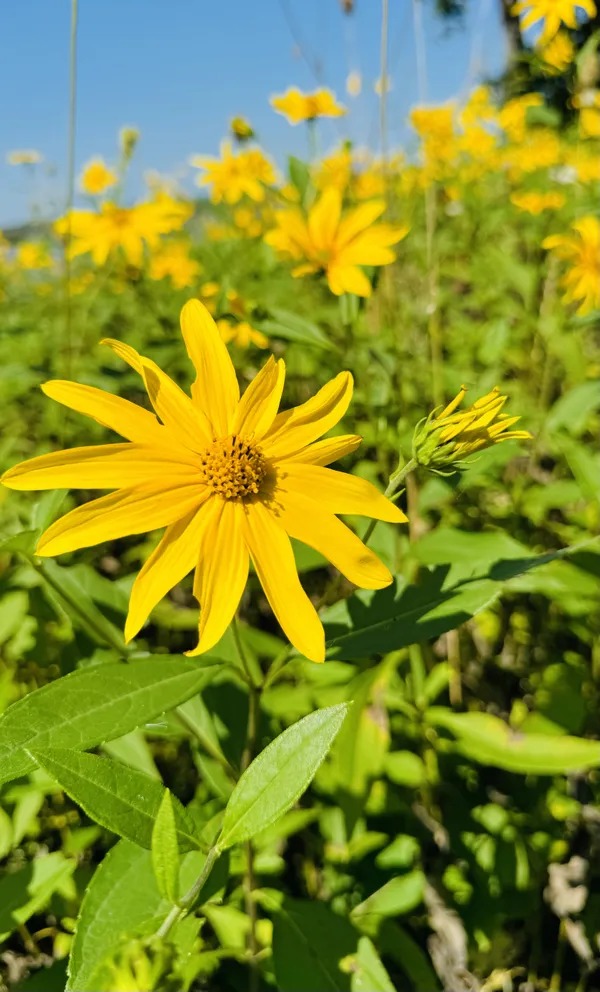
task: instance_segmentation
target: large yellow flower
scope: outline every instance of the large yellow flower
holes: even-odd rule
[[[563,300],[567,303],[579,302],[577,315],[585,315],[595,309],[600,309],[600,222],[596,216],[585,216],[572,224],[572,229],[577,233],[550,236],[541,243],[544,248],[555,252],[557,257],[570,263],[570,269],[563,278],[562,283],[566,290]]]
[[[365,297],[370,296],[373,287],[359,266],[378,266],[392,263],[396,257],[389,247],[401,240],[408,232],[408,226],[397,227],[373,222],[384,212],[385,204],[383,200],[374,200],[363,204],[342,215],[342,199],[338,190],[331,188],[325,191],[306,216],[300,208],[292,207],[276,214],[277,227],[265,236],[265,240],[279,251],[303,263],[291,272],[295,276],[325,271],[330,290],[336,295],[351,293]]]
[[[381,589],[393,581],[388,569],[335,514],[360,514],[392,522],[404,522],[404,514],[367,481],[324,467],[357,447],[362,439],[353,434],[316,441],[345,414],[352,395],[352,376],[343,371],[303,405],[277,414],[285,378],[285,364],[271,357],[241,397],[234,367],[213,320],[197,300],[186,303],[181,314],[182,335],[197,374],[189,397],[157,365],[120,341],[105,342],[140,374],[156,414],[94,387],[54,380],[42,386],[45,394],[109,427],[128,439],[128,443],[79,448],[40,456],[10,469],[1,480],[10,488],[25,490],[71,488],[117,490],[76,508],[55,523],[40,538],[35,554],[48,557],[166,526],[165,534],[134,582],[125,629],[127,641],[137,634],[160,599],[195,567],[194,593],[201,606],[198,645],[190,654],[206,652],[219,640],[233,618],[246,583],[251,558],[271,608],[292,644],[310,660],[324,661],[324,631],[315,609],[299,582],[290,535],[321,552],[352,582],[364,588]]]
[[[590,18],[596,15],[596,6],[593,0],[518,0],[511,9],[511,13],[518,16],[524,14],[521,24],[521,29],[527,29],[540,21],[544,21],[542,34],[539,40],[540,44],[545,44],[557,34],[563,24],[570,28],[575,29],[577,25],[576,9],[580,8],[586,12]]]
[[[161,235],[181,228],[193,213],[191,205],[176,201],[165,195],[160,195],[155,199],[131,208],[125,208],[111,202],[103,203],[99,212],[76,210],[54,223],[57,233],[64,237],[70,234],[71,240],[69,252],[72,257],[91,252],[95,265],[103,265],[110,254],[121,248],[130,263],[139,266],[143,256],[144,242],[153,247],[157,245]]]
[[[258,203],[265,197],[264,185],[275,184],[276,176],[272,165],[260,149],[252,149],[234,154],[230,142],[224,141],[221,146],[221,159],[195,155],[189,161],[193,167],[205,170],[206,174],[198,176],[195,181],[198,186],[209,185],[211,189],[210,196],[213,203],[224,201],[230,204],[237,203],[245,194]]]
[[[310,94],[304,94],[297,88],[289,88],[284,95],[271,97],[270,103],[275,110],[287,117],[289,123],[295,125],[306,120],[313,120],[319,117],[338,117],[346,114],[346,109],[336,102],[335,94],[325,88],[321,88]]]

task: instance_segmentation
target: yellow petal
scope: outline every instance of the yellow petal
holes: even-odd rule
[[[182,517],[199,504],[204,497],[204,488],[196,483],[191,485],[188,479],[164,479],[159,483],[120,490],[78,507],[51,525],[40,538],[35,553],[41,556],[53,556],[130,535],[143,533],[169,525]]]
[[[181,312],[181,330],[189,356],[196,370],[196,378],[192,388],[192,395],[194,402],[205,414],[212,424],[217,437],[226,437],[230,432],[230,424],[236,409],[239,398],[239,387],[234,367],[228,352],[213,319],[206,308],[196,299],[187,302]]]
[[[234,500],[215,500],[216,510],[211,513],[210,522],[202,533],[193,591],[201,606],[199,633],[199,643],[195,649],[185,653],[191,656],[203,653],[215,645],[223,635],[231,622],[238,606],[246,584],[249,566],[249,555],[244,536],[244,508],[242,503]]]
[[[255,440],[260,440],[272,425],[280,403],[285,377],[285,365],[283,360],[276,361],[272,355],[265,365],[251,382],[239,403],[238,408],[233,419],[232,434],[247,437],[252,435]]]
[[[271,428],[264,437],[262,446],[267,456],[276,460],[288,457],[302,449],[335,426],[345,413],[352,397],[353,385],[352,375],[348,372],[342,372],[320,389],[316,395],[301,405],[277,415]]]
[[[372,200],[361,205],[350,211],[343,219],[340,223],[336,240],[336,246],[339,250],[355,238],[357,234],[369,228],[373,223],[385,210],[385,200]]]
[[[333,246],[341,212],[341,195],[336,188],[328,188],[309,212],[308,229],[314,248],[317,252],[326,251]]]
[[[245,538],[260,582],[275,615],[287,637],[300,653],[314,662],[323,662],[325,654],[324,631],[315,609],[302,587],[298,577],[294,556],[289,539],[279,520],[262,502],[257,502],[245,504]]]
[[[281,494],[281,505],[279,519],[288,534],[318,551],[352,582],[361,588],[374,589],[384,588],[393,582],[392,576],[387,568],[367,546],[341,521],[331,513],[321,510],[316,502],[299,493],[289,491]]]
[[[292,456],[293,461],[317,465],[327,465],[353,452],[362,442],[362,437],[358,435],[343,435],[325,439],[314,443],[298,452]]]
[[[154,414],[127,400],[94,387],[62,380],[51,380],[41,386],[43,392],[52,399],[90,418],[132,441],[144,444],[168,444],[168,432],[158,421]]]
[[[128,443],[117,444],[82,447],[42,455],[21,463],[8,470],[0,481],[9,488],[18,490],[71,489],[116,489],[164,479],[166,475],[197,477],[201,465],[192,453],[184,448],[167,449]]]
[[[335,514],[349,514],[369,516],[376,519],[396,523],[407,522],[407,516],[368,481],[350,474],[315,465],[301,464],[290,460],[279,462],[277,468],[277,490],[301,493],[315,503],[323,511]]]
[[[363,272],[357,266],[351,265],[336,264],[329,267],[327,271],[328,284],[332,292],[338,296],[344,293],[349,293],[366,298],[370,296],[372,292],[372,287],[370,282]]]
[[[203,502],[167,528],[157,547],[142,567],[132,587],[128,614],[125,625],[125,638],[127,642],[134,638],[145,623],[151,612],[161,599],[191,571],[197,563],[201,534],[209,517],[209,507],[204,505],[211,493],[207,489],[201,498]]]

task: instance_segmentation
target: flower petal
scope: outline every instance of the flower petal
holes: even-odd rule
[[[129,535],[142,533],[166,526],[181,518],[200,503],[204,497],[204,488],[196,483],[190,484],[188,478],[163,479],[160,483],[128,488],[109,494],[78,507],[51,525],[40,538],[35,553],[41,556],[53,556]]]
[[[272,355],[264,366],[251,382],[240,401],[234,417],[231,430],[234,435],[253,436],[255,440],[260,440],[271,427],[277,412],[281,398],[285,377],[285,363],[280,359],[277,363]]]
[[[336,437],[326,439],[313,443],[292,456],[292,461],[316,465],[327,465],[353,452],[361,444],[363,439],[360,435],[341,435]]]
[[[129,443],[81,447],[42,455],[21,463],[8,470],[0,480],[8,488],[19,490],[70,489],[116,489],[164,479],[166,475],[197,477],[201,467],[196,457],[187,448],[160,448]]]
[[[211,511],[210,521],[202,533],[194,585],[194,593],[201,605],[199,632],[199,642],[196,648],[185,653],[192,656],[206,652],[218,642],[231,622],[238,606],[247,581],[249,566],[249,555],[244,536],[244,508],[242,503],[234,500],[215,500],[216,509]]]
[[[313,501],[324,511],[336,514],[353,514],[366,516],[394,523],[406,522],[407,518],[402,510],[384,496],[376,487],[366,480],[352,475],[316,465],[302,464],[291,460],[279,462],[277,468],[277,491],[286,491],[300,492]]]
[[[341,194],[337,189],[330,187],[325,191],[317,202],[309,211],[308,228],[313,247],[318,252],[323,252],[329,250],[333,247],[341,213]]]
[[[349,293],[366,298],[370,296],[372,292],[372,287],[369,280],[360,268],[354,265],[346,265],[341,263],[330,266],[327,271],[327,276],[329,287],[334,294],[339,296],[345,293]]]
[[[202,503],[167,528],[160,542],[143,566],[132,587],[128,613],[125,625],[125,641],[133,639],[146,622],[151,612],[161,599],[191,571],[197,562],[202,531],[210,517],[208,506],[203,505],[211,494],[208,489],[201,496]]]
[[[196,379],[192,387],[193,401],[211,422],[217,437],[226,437],[230,432],[230,424],[239,400],[239,387],[234,367],[228,352],[214,321],[208,311],[198,300],[192,299],[186,303],[181,312],[181,330],[189,356],[196,370]]]
[[[316,502],[300,493],[288,491],[283,492],[275,494],[280,498],[282,504],[279,515],[280,523],[291,536],[315,549],[325,557],[354,584],[362,588],[377,589],[386,587],[393,581],[391,573],[373,552],[341,521],[331,513],[321,510]]]
[[[319,390],[317,394],[303,404],[277,415],[271,428],[263,438],[263,448],[267,456],[275,460],[286,458],[302,449],[332,428],[343,417],[351,400],[353,389],[353,379],[350,372],[342,372]]]
[[[63,380],[51,380],[41,385],[42,390],[47,396],[76,411],[93,419],[131,441],[146,444],[158,443],[168,444],[168,433],[165,427],[160,424],[154,414],[127,400],[97,388]]]
[[[260,582],[275,615],[287,637],[300,653],[314,662],[323,662],[325,653],[324,631],[316,611],[300,583],[290,542],[280,520],[260,501],[245,504],[245,538]]]
[[[336,239],[336,246],[338,250],[346,245],[355,238],[357,234],[370,227],[377,218],[385,211],[385,200],[377,199],[362,204],[349,212],[340,222]]]

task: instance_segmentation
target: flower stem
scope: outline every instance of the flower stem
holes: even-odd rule
[[[71,375],[72,351],[72,308],[71,285],[71,256],[70,258],[72,214],[74,199],[75,171],[76,98],[77,92],[76,80],[77,60],[77,44],[78,0],[72,0],[71,5],[70,49],[69,60],[69,109],[68,128],[66,205],[67,227],[64,245],[65,311],[65,372],[68,379]]]
[[[398,490],[405,479],[416,467],[416,460],[413,457],[390,476],[388,484],[384,494],[386,498],[391,498]],[[377,520],[371,520],[362,539],[364,544],[367,544],[378,522]]]
[[[173,907],[157,931],[156,936],[160,938],[166,937],[176,923],[192,908],[209,876],[214,864],[221,852],[217,842],[208,852],[204,865],[200,874],[186,894],[181,899],[178,904]]]

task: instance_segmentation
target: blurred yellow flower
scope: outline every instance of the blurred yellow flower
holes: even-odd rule
[[[53,523],[40,537],[35,551],[39,557],[55,556],[159,528],[166,528],[163,538],[138,575],[132,589],[125,629],[126,641],[135,637],[158,602],[195,567],[194,594],[201,606],[198,644],[189,654],[198,655],[214,647],[232,621],[247,582],[250,559],[274,613],[291,643],[309,660],[324,662],[325,638],[319,615],[299,582],[290,536],[324,554],[355,586],[382,589],[394,581],[388,569],[335,514],[364,515],[394,523],[405,522],[406,516],[368,481],[324,467],[356,449],[362,438],[352,434],[316,441],[339,422],[351,401],[353,384],[350,372],[342,372],[305,403],[277,414],[285,379],[285,363],[270,357],[241,398],[236,372],[214,321],[197,300],[190,300],[181,311],[181,327],[186,347],[197,374],[189,396],[154,363],[121,341],[107,339],[105,343],[140,375],[155,413],[94,387],[61,381],[44,383],[45,395],[98,420],[128,439],[126,443],[48,453],[13,467],[1,479],[7,487],[21,491],[78,488],[114,491],[83,504]]]
[[[256,202],[261,202],[265,197],[264,185],[275,184],[276,178],[273,166],[259,148],[233,153],[230,142],[224,141],[221,146],[221,159],[195,155],[190,160],[190,165],[205,171],[206,175],[198,176],[195,181],[198,186],[211,185],[210,199],[216,204],[223,200],[227,203],[232,204],[239,202],[243,195],[247,195]]]
[[[563,24],[568,27],[573,29],[577,27],[576,9],[581,8],[590,18],[596,15],[597,10],[594,0],[519,0],[511,7],[511,13],[516,16],[524,15],[521,21],[521,29],[525,30],[540,21],[544,21],[539,43],[543,45],[552,39],[558,32]]]
[[[53,262],[47,246],[38,242],[21,242],[18,247],[16,257],[17,264],[20,268],[28,270],[36,270],[51,267]]]
[[[161,235],[181,229],[193,212],[193,208],[188,204],[176,201],[165,195],[160,195],[155,199],[131,208],[125,208],[109,202],[104,202],[98,212],[74,210],[69,217],[65,216],[55,223],[55,231],[62,237],[72,236],[68,253],[73,257],[90,252],[96,265],[103,265],[111,253],[120,248],[131,265],[141,266],[145,242],[151,249],[157,245]]]
[[[233,219],[235,226],[249,238],[255,238],[260,236],[263,231],[263,225],[253,210],[246,207],[239,207],[233,213]]]
[[[239,348],[245,350],[252,344],[262,349],[267,348],[269,344],[269,339],[261,332],[251,327],[249,323],[245,321],[237,323],[224,318],[220,318],[216,323],[222,338],[225,343],[232,343]]]
[[[362,77],[359,71],[353,70],[348,75],[346,81],[346,91],[348,95],[355,98],[360,95],[362,88]]]
[[[569,35],[565,31],[560,31],[545,45],[540,49],[539,54],[542,64],[542,71],[548,75],[559,75],[565,72],[568,67],[573,61],[575,54],[575,47]]]
[[[346,114],[346,109],[336,102],[335,94],[323,87],[310,94],[304,94],[297,88],[289,88],[285,94],[272,97],[270,101],[272,107],[278,112],[287,117],[289,123],[294,125],[306,120],[313,120],[319,117],[338,117]]]
[[[32,149],[27,149],[23,150],[15,150],[7,153],[6,159],[7,163],[12,165],[31,164],[36,164],[42,161],[42,156],[39,151]]]
[[[276,214],[277,228],[267,233],[265,241],[281,252],[303,263],[292,270],[293,277],[312,273],[325,272],[330,290],[336,295],[351,293],[365,297],[371,296],[371,283],[359,266],[377,266],[390,264],[396,257],[389,247],[402,239],[408,232],[408,226],[397,227],[373,223],[385,211],[385,203],[380,200],[370,201],[348,211],[342,217],[342,199],[338,190],[331,188],[325,191],[306,216],[299,208],[290,208]]]
[[[197,295],[200,300],[211,314],[214,314],[216,309],[216,299],[220,291],[220,287],[218,283],[213,281],[210,281],[203,284],[200,288]]]
[[[525,139],[527,118],[527,112],[529,108],[543,106],[543,97],[539,94],[527,94],[507,101],[498,113],[498,123],[511,141],[517,143]]]
[[[385,194],[386,186],[385,178],[381,171],[376,166],[372,166],[356,174],[353,180],[352,191],[357,200],[364,200],[379,197]]]
[[[316,168],[314,178],[315,186],[320,190],[324,190],[330,187],[336,188],[342,193],[349,184],[352,173],[352,157],[349,148],[344,147],[323,159]]]
[[[531,191],[529,192],[515,192],[510,195],[510,201],[522,211],[536,216],[546,210],[553,209],[560,209],[565,203],[565,197],[562,193],[554,191],[542,192]]]
[[[512,431],[508,429],[521,418],[500,413],[508,397],[500,395],[500,389],[496,387],[469,407],[459,412],[455,412],[467,393],[466,387],[461,385],[461,390],[443,411],[435,410],[416,427],[413,443],[413,456],[418,463],[440,474],[450,474],[463,465],[465,459],[479,451],[506,440],[531,438],[531,433],[522,430]]]
[[[80,181],[82,189],[87,193],[93,195],[99,194],[117,183],[117,176],[106,164],[100,157],[90,160],[84,168]]]
[[[560,139],[554,131],[544,128],[536,128],[527,134],[522,144],[508,146],[504,154],[504,159],[509,169],[509,173],[512,179],[516,180],[523,174],[527,174],[555,166],[561,161],[562,151]]]
[[[542,247],[555,253],[558,258],[567,262],[570,266],[561,283],[566,291],[563,297],[565,304],[578,303],[577,315],[585,315],[600,307],[600,222],[596,216],[586,216],[574,222],[571,226],[575,234],[554,235],[546,238],[542,243]]]
[[[199,262],[190,257],[188,244],[176,241],[170,241],[160,245],[152,254],[149,271],[150,279],[158,280],[168,277],[175,288],[179,289],[194,285],[202,267]]]
[[[470,95],[460,114],[460,122],[463,126],[473,124],[482,121],[495,121],[497,114],[497,110],[492,102],[490,88],[483,85],[474,89]]]
[[[600,138],[600,90],[594,89],[589,89],[576,94],[572,99],[572,103],[575,108],[579,109],[579,124],[580,134],[582,138],[590,138],[595,139]]]
[[[231,132],[236,139],[240,141],[244,141],[252,139],[254,136],[254,131],[248,120],[241,116],[236,116],[230,120],[230,128]]]

